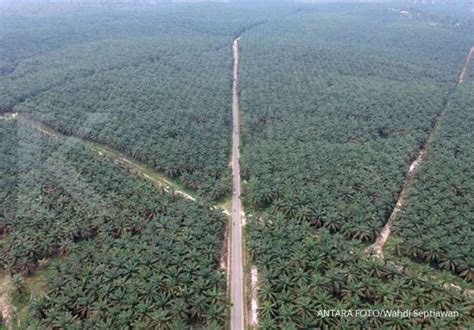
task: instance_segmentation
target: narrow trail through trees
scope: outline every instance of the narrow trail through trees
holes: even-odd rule
[[[392,227],[398,214],[402,209],[407,197],[407,193],[412,183],[420,164],[425,160],[427,152],[432,143],[433,136],[434,136],[441,126],[442,120],[446,113],[448,101],[457,86],[463,82],[467,74],[470,63],[474,53],[474,46],[472,46],[467,54],[464,66],[453,89],[448,94],[446,97],[446,101],[440,113],[436,116],[434,125],[421,149],[420,149],[416,158],[410,165],[395,206],[388,220],[374,243],[367,249],[376,253],[379,257],[383,257],[383,253],[382,251],[385,244],[390,236]]]
[[[474,54],[474,46],[472,46],[469,52],[467,57],[462,71],[460,75],[458,80],[458,84],[462,83],[464,81],[468,71],[472,58]]]
[[[426,154],[426,149],[429,145],[430,139],[425,148],[420,149],[417,157],[410,166],[395,206],[386,224],[383,228],[381,232],[374,243],[370,248],[378,255],[381,257],[383,256],[382,251],[383,247],[388,239],[390,235],[393,224],[396,217],[401,210],[403,206],[406,199],[406,195],[409,187],[410,187],[415,175],[417,167],[421,164]]]
[[[115,161],[134,174],[148,180],[153,182],[156,185],[171,193],[172,192],[192,201],[198,201],[191,194],[185,191],[177,184],[165,178],[164,174],[160,173],[146,165],[140,163],[123,154],[119,151],[92,141],[82,139],[76,136],[67,136],[40,122],[21,113],[6,113],[2,116],[0,116],[0,120],[9,120],[18,119],[26,122],[42,133],[55,138],[64,138],[71,137],[80,141],[90,149],[94,151],[100,156],[107,156]],[[212,206],[215,209],[220,209],[226,216],[230,216],[231,213],[229,208],[222,204]]]
[[[5,120],[14,120],[55,140],[68,140],[74,144],[79,144],[91,152],[99,157],[105,157],[117,165],[128,171],[130,175],[142,178],[152,183],[157,187],[171,194],[179,195],[186,199],[196,203],[201,203],[201,200],[180,189],[179,185],[162,177],[163,175],[155,171],[149,167],[141,164],[116,150],[110,148],[75,136],[65,135],[46,125],[28,114],[18,113],[5,113],[0,116],[0,121]],[[3,281],[0,276],[0,325],[4,325],[10,330],[13,321],[17,321],[11,316],[14,309],[9,300],[8,293],[8,287],[9,281]],[[230,217],[230,212],[226,205],[220,204],[215,204],[210,206],[211,209],[220,210],[226,217],[224,228],[224,235],[220,259],[219,267],[224,269],[228,277],[229,275],[229,265],[225,262],[227,258],[227,237],[228,224]]]
[[[132,174],[143,178],[151,182],[156,186],[169,193],[174,193],[197,203],[197,199],[185,191],[181,190],[179,186],[171,181],[164,178],[162,174],[158,173],[152,169],[133,160],[118,151],[102,145],[89,141],[81,139],[78,137],[72,137],[79,141],[89,149],[101,156],[107,157],[129,171]],[[6,119],[7,120],[18,119],[27,123],[43,134],[47,135],[53,138],[66,138],[68,137],[43,124],[23,115],[19,113],[12,114],[8,113],[3,116],[0,116],[0,120]],[[228,235],[227,231],[228,225],[225,225],[224,239],[220,265],[228,273],[229,266],[226,261],[228,253]],[[221,205],[213,205],[212,208],[223,212],[226,217],[230,219],[230,210]]]
[[[132,160],[128,157],[117,151],[90,141],[84,140],[74,136],[73,138],[79,140],[91,150],[95,151],[100,156],[106,156],[112,159],[134,174],[153,182],[156,185],[168,192],[173,192],[195,202],[196,198],[192,196],[188,193],[180,189],[177,185],[158,174],[154,175],[149,173],[153,171],[153,170]],[[66,138],[68,137],[45,125],[19,113],[15,117],[26,122],[42,133],[57,138]]]

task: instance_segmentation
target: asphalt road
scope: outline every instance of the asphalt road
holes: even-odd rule
[[[240,142],[239,119],[238,77],[238,44],[239,38],[234,40],[232,47],[233,53],[233,78],[232,91],[233,95],[232,106],[233,128],[232,137],[232,172],[233,176],[232,213],[232,227],[231,250],[231,300],[232,304],[231,313],[231,330],[238,330],[244,329],[244,307],[243,300],[244,296],[243,285],[243,271],[242,248],[242,221],[241,214],[242,207],[240,197],[241,192],[240,185],[240,166],[239,161],[240,155],[239,146]]]

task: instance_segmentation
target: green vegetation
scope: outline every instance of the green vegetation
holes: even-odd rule
[[[403,12],[385,4],[269,4],[231,4],[87,5],[48,7],[39,10],[0,11],[0,114],[19,111],[20,117],[0,118],[0,271],[11,279],[10,301],[17,308],[13,319],[19,328],[78,329],[150,329],[225,328],[229,314],[225,273],[219,268],[226,218],[209,202],[230,207],[231,91],[232,40],[240,35],[239,84],[242,124],[241,159],[245,212],[248,217],[245,233],[247,244],[245,267],[258,266],[258,324],[262,329],[339,328],[466,328],[472,324],[473,257],[472,253],[473,185],[473,64],[468,81],[456,87],[456,80],[473,40],[474,19],[462,11],[413,6]],[[425,162],[420,166],[382,259],[368,254],[366,247],[373,242],[395,207],[408,168],[428,139],[440,112],[447,112],[433,138]],[[443,318],[401,317],[321,317],[322,310],[450,311],[458,314]],[[137,171],[114,160],[120,153],[145,165],[138,170],[158,180],[171,180],[197,198],[195,202],[135,176]],[[56,136],[40,131],[42,122],[63,134]]]
[[[250,219],[247,231],[250,255],[259,272],[259,327],[292,329],[301,328],[466,327],[471,322],[472,304],[472,285],[447,273],[434,270],[429,265],[414,267],[399,262],[400,258],[387,254],[384,260],[372,259],[365,251],[368,243],[373,242],[392,212],[409,166],[428,138],[437,116],[445,107],[473,40],[467,29],[452,25],[432,25],[423,20],[407,18],[379,6],[354,7],[341,5],[336,13],[331,6],[305,10],[294,15],[259,26],[245,33],[241,39],[241,104],[244,138],[242,162],[247,204],[258,210],[261,217]],[[451,318],[321,317],[318,313],[324,310],[357,310],[423,310],[456,311],[460,315]],[[456,261],[471,259],[470,234],[466,234],[472,214],[464,213],[465,221],[450,221],[436,229],[439,234],[457,227],[446,247],[463,256]],[[462,113],[469,110],[466,99],[462,111],[452,115],[463,122],[466,133],[459,137],[464,143],[466,155],[472,143],[466,132],[472,132],[472,121],[466,121]],[[411,228],[410,236],[433,244],[429,233],[422,224],[423,213]],[[459,214],[468,211],[470,194],[466,193],[460,202],[451,204]],[[461,170],[454,180],[472,183],[472,178]],[[454,123],[451,136],[463,129]],[[464,159],[463,171],[468,171],[469,159]],[[458,283],[462,288],[453,288],[450,283]]]
[[[245,33],[241,40],[241,106],[244,136],[242,163],[246,197],[250,206],[273,213],[282,212],[289,219],[302,219],[310,222],[316,227],[326,227],[332,232],[341,232],[347,237],[373,241],[392,211],[407,170],[421,145],[426,141],[436,116],[443,108],[447,95],[452,88],[473,38],[464,30],[451,26],[431,26],[419,20],[410,20],[379,6],[357,9],[352,6],[341,6],[338,12],[331,6],[304,10],[294,15],[259,26]]]
[[[199,6],[173,5],[134,7],[88,7],[64,15],[43,17],[6,16],[7,24],[11,24],[0,36],[6,46],[4,75],[0,80],[0,110],[33,113],[35,117],[67,135],[75,135],[115,148],[179,181],[187,187],[211,199],[218,199],[230,194],[230,172],[228,168],[231,122],[231,103],[229,67],[231,63],[230,43],[235,35],[258,22],[262,17],[250,13],[260,7],[238,7],[233,10],[219,6],[203,4]],[[283,14],[292,7],[283,6],[270,12],[268,17]]]
[[[398,235],[402,240],[397,246],[398,253],[404,254],[420,260],[436,264],[441,268],[457,273],[462,277],[470,281],[474,281],[474,259],[473,250],[474,234],[472,230],[472,221],[474,217],[474,173],[471,168],[474,163],[474,147],[473,142],[474,115],[471,108],[474,103],[474,81],[471,79],[458,86],[447,107],[447,114],[442,120],[442,125],[433,138],[433,142],[428,151],[426,159],[420,167],[407,196],[407,202],[402,214],[395,222]]]
[[[107,158],[98,156],[73,138],[63,141],[50,137],[16,121],[0,121],[2,155],[6,155],[2,169],[1,231],[4,237],[0,242],[1,267],[10,272],[29,274],[45,259],[58,255],[67,257],[54,262],[47,280],[47,295],[31,303],[37,323],[47,327],[72,327],[87,328],[94,324],[116,328],[145,325],[152,326],[206,325],[222,326],[225,320],[226,292],[225,275],[218,269],[225,217],[218,211],[156,188],[149,182],[136,178]],[[26,297],[18,295],[20,300]]]
[[[229,192],[227,161],[229,145],[228,133],[230,125],[230,100],[227,74],[229,61],[226,55],[227,49],[221,46],[227,42],[224,38],[200,37],[193,34],[184,38],[180,35],[166,36],[166,40],[155,39],[151,43],[148,39],[114,42],[101,42],[100,47],[107,53],[120,53],[119,49],[139,49],[145,45],[153,48],[147,51],[158,55],[132,66],[133,56],[122,54],[126,67],[104,70],[42,92],[38,97],[32,97],[16,107],[17,111],[34,113],[43,121],[69,135],[77,135],[120,150],[133,157],[152,166],[170,177],[179,179],[188,187],[195,190],[200,189],[212,198],[218,198]],[[87,45],[91,55],[98,56],[95,45]],[[65,65],[69,65],[71,59],[58,53]],[[67,54],[74,54],[77,50],[67,49]],[[103,60],[109,60],[104,54]]]
[[[449,273],[435,278],[431,267],[426,267],[415,273],[389,260],[370,259],[364,251],[364,246],[358,241],[345,239],[341,234],[331,234],[325,229],[314,231],[308,222],[294,220],[289,222],[282,213],[261,220],[251,219],[248,224],[249,246],[250,252],[259,270],[259,325],[262,329],[343,328],[389,328],[402,329],[422,327],[433,328],[462,328],[470,323],[473,302],[472,295],[455,288],[444,287],[451,281]],[[400,310],[441,311],[456,311],[460,314],[456,317],[432,318],[413,317],[409,318],[393,317],[355,317],[356,310]],[[319,313],[323,310],[353,310],[354,317],[322,317]],[[472,289],[472,286],[466,285],[465,290]]]

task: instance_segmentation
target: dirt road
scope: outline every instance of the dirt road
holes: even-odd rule
[[[426,147],[419,151],[417,158],[412,163],[409,168],[408,172],[405,178],[402,189],[397,200],[395,207],[392,212],[387,222],[378,236],[374,244],[369,247],[369,249],[372,249],[377,255],[381,257],[383,256],[382,249],[389,237],[396,217],[401,210],[405,202],[408,190],[411,185],[415,175],[417,167],[419,166],[425,157],[426,153]],[[431,140],[429,140],[427,144],[428,145]]]
[[[232,304],[231,313],[231,330],[238,330],[244,329],[244,306],[243,301],[244,297],[243,284],[243,269],[242,246],[242,206],[240,198],[241,191],[240,186],[240,166],[239,162],[240,154],[239,148],[240,142],[239,119],[238,77],[238,44],[239,38],[236,38],[233,42],[232,48],[233,52],[233,75],[232,92],[233,96],[232,105],[233,129],[232,136],[232,169],[233,181],[232,210],[232,228],[231,251],[231,300]]]
[[[411,163],[395,206],[387,222],[379,235],[373,245],[368,248],[373,251],[378,255],[382,257],[383,255],[382,250],[389,237],[395,220],[399,212],[401,211],[407,197],[407,192],[410,187],[415,176],[417,168],[424,160],[428,151],[428,148],[431,146],[434,134],[440,129],[442,120],[447,110],[447,101],[446,104],[442,111],[436,116],[435,124],[430,132],[424,145],[418,152],[417,158]],[[468,69],[474,53],[474,46],[472,46],[469,51],[466,57],[465,63],[461,72],[458,77],[457,85],[462,84],[467,74]],[[448,100],[456,87],[447,96]]]
[[[467,74],[468,69],[473,56],[474,56],[474,46],[472,46],[469,52],[462,70],[461,74],[459,75],[458,84],[463,83]]]

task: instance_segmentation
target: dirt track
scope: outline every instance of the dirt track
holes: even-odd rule
[[[461,74],[459,75],[458,84],[463,83],[467,74],[468,74],[468,70],[470,65],[471,60],[472,62],[472,58],[474,55],[474,46],[472,46],[466,58],[466,60],[462,70]]]
[[[168,192],[173,192],[184,197],[189,200],[196,201],[194,197],[184,191],[180,190],[174,183],[162,177],[156,178],[148,174],[149,170],[144,166],[132,160],[119,152],[92,142],[84,141],[77,137],[73,137],[84,143],[87,147],[95,152],[100,156],[106,156],[114,160],[132,173],[151,181],[156,185]],[[18,118],[26,122],[42,133],[55,138],[67,138],[65,136],[51,128],[41,123],[39,123],[29,118],[24,117],[22,114],[16,114],[14,118]],[[229,213],[226,209],[224,213]]]
[[[391,233],[391,229],[398,214],[401,210],[406,200],[408,190],[411,185],[416,173],[417,168],[424,160],[432,141],[434,135],[440,128],[442,119],[445,115],[447,108],[447,101],[445,106],[437,116],[435,123],[424,145],[419,151],[416,159],[411,163],[395,206],[387,222],[378,236],[375,242],[368,249],[373,251],[382,258],[383,256],[383,247],[387,241]],[[472,46],[467,54],[465,63],[457,81],[456,86],[464,82],[468,70],[474,53],[474,46]]]
[[[395,206],[386,224],[378,236],[375,243],[369,248],[376,252],[377,255],[382,256],[382,249],[389,237],[391,232],[391,228],[393,224],[396,217],[401,210],[405,202],[408,188],[410,187],[415,175],[417,167],[421,164],[425,156],[426,152],[426,148],[422,148],[419,152],[417,157],[410,166],[401,191]]]

